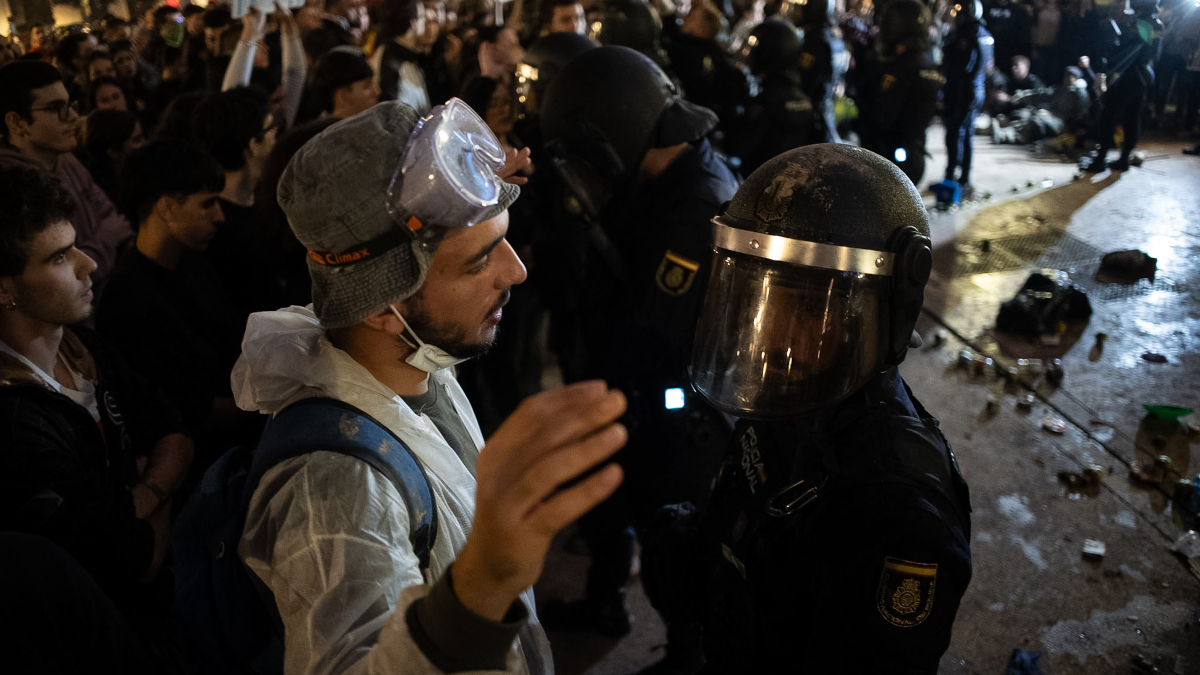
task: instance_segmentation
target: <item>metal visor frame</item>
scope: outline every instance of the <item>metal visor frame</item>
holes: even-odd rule
[[[887,251],[879,251],[826,244],[755,232],[740,228],[739,222],[724,216],[718,216],[712,219],[714,230],[714,246],[720,249],[789,264],[879,276],[893,276],[894,264],[894,254]]]

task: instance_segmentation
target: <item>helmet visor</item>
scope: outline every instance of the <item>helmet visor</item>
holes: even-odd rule
[[[719,249],[714,252],[711,278],[697,328],[691,375],[694,386],[712,405],[729,414],[752,419],[778,419],[813,412],[839,402],[873,376],[880,361],[879,347],[886,337],[879,317],[879,304],[884,277],[867,274],[791,264]]]
[[[395,221],[406,225],[415,232],[424,231],[425,226],[460,227],[474,225],[499,202],[502,188],[497,172],[504,166],[505,154],[500,143],[484,122],[469,106],[459,99],[452,99],[445,104],[435,107],[428,116],[419,120],[413,131],[388,190],[388,211]]]

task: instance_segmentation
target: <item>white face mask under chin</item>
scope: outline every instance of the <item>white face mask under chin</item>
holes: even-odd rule
[[[395,307],[390,305],[391,311],[401,322],[407,331],[416,341],[416,345],[401,333],[400,338],[407,344],[415,350],[410,356],[405,359],[406,363],[420,370],[431,374],[439,370],[451,367],[467,360],[468,359],[454,357],[439,347],[426,343],[419,337]]]

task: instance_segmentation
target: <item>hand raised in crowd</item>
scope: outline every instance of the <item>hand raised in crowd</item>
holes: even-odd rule
[[[523,185],[528,182],[528,178],[524,176],[518,176],[517,173],[531,173],[533,164],[530,156],[531,152],[528,147],[518,151],[514,148],[506,149],[506,160],[504,166],[496,173],[504,182],[516,185]]]
[[[275,2],[275,10],[272,14],[272,18],[277,22],[280,28],[280,32],[285,35],[299,35],[299,27],[295,17],[289,9],[278,2]]]
[[[251,6],[242,18],[243,26],[242,32],[240,40],[244,42],[257,44],[262,37],[265,30],[266,22],[266,18],[262,11],[255,6]]]
[[[464,606],[482,617],[499,622],[517,597],[538,579],[552,538],[557,532],[613,493],[622,480],[621,468],[613,463],[568,487],[563,485],[603,462],[626,443],[627,431],[616,421],[626,409],[625,396],[602,382],[589,380],[527,398],[486,443],[478,458],[475,520],[472,531],[454,566],[454,591]]]

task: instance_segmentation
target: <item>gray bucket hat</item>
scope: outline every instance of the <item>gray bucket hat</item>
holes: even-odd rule
[[[278,183],[277,199],[299,241],[308,249],[308,268],[311,276],[314,311],[324,328],[338,328],[355,324],[416,293],[422,285],[441,237],[415,237],[388,215],[387,191],[419,117],[413,109],[397,102],[384,102],[330,127],[305,144],[290,161]],[[515,201],[521,190],[504,182],[498,203],[482,219],[495,218]]]

